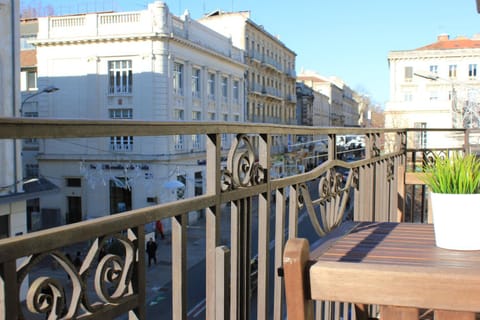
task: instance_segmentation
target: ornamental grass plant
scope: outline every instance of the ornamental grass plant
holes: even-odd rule
[[[480,193],[480,161],[475,154],[461,155],[463,154],[455,153],[449,157],[436,157],[433,162],[428,164],[426,168],[425,182],[432,192],[446,194],[471,194]]]

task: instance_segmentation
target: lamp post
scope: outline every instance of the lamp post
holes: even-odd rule
[[[460,127],[464,126],[463,111],[464,110],[459,110],[457,106],[457,94],[455,88],[454,82],[450,80],[440,78],[437,74],[433,73],[420,72],[417,72],[413,73],[415,76],[434,81],[444,81],[451,84],[451,95],[450,100],[451,98],[452,120],[452,127]],[[462,117],[461,121],[461,125],[459,125],[458,120],[458,113]]]
[[[60,89],[54,86],[49,86],[33,94],[28,96],[22,101],[20,109],[20,115],[23,115],[23,108],[25,103],[32,98],[39,95],[43,93],[51,93],[59,90]]]

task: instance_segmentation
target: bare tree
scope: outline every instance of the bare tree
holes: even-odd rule
[[[21,4],[20,15],[20,17],[24,19],[29,18],[35,18],[41,16],[51,16],[55,14],[55,11],[52,5],[43,5],[41,1],[37,0],[33,1],[27,2],[26,1]]]

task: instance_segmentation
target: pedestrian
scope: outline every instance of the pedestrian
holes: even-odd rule
[[[162,240],[165,239],[164,231],[163,229],[163,225],[161,221],[162,220],[157,220],[156,223],[156,229],[158,233],[159,234],[160,234]]]
[[[147,243],[146,250],[148,257],[148,265],[150,268],[151,264],[152,259],[156,265],[157,263],[156,254],[157,246],[156,242],[152,239],[154,238],[150,238],[150,239]]]
[[[73,262],[74,265],[79,272],[80,269],[82,264],[81,253],[80,251],[77,251],[76,256]]]

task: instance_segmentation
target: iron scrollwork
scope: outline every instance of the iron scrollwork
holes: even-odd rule
[[[240,187],[245,187],[265,183],[266,171],[256,160],[255,155],[255,151],[249,137],[243,134],[238,134],[230,149],[227,160],[227,168],[222,171],[222,191],[226,191],[236,189]]]
[[[343,220],[348,202],[351,189],[358,187],[358,168],[350,169],[345,182],[342,175],[331,168],[325,175],[321,177],[318,185],[319,197],[316,201],[312,201],[308,187],[305,183],[298,184],[299,194],[297,202],[300,208],[305,207],[316,233],[320,236],[324,236],[340,224]],[[318,207],[319,213],[316,212],[316,207]],[[320,221],[317,217],[320,216]]]
[[[134,293],[132,282],[133,270],[137,255],[136,237],[132,231],[128,229],[127,236],[117,234],[110,237],[108,242],[106,238],[97,239],[92,243],[84,260],[79,268],[75,267],[70,258],[64,253],[58,250],[29,256],[17,270],[17,279],[19,290],[28,274],[31,282],[27,289],[26,306],[25,312],[36,314],[44,314],[47,319],[74,318],[94,313],[107,305],[118,305]],[[32,280],[32,271],[50,261],[58,268],[64,271],[38,276]],[[94,271],[93,284],[98,299],[87,294],[91,270]],[[106,248],[115,242],[117,248],[116,252],[105,252]],[[26,319],[24,311],[20,309],[20,319]]]

